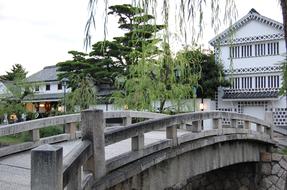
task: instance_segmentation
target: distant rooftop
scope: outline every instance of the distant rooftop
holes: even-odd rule
[[[28,81],[31,82],[38,82],[51,81],[55,81],[59,80],[57,78],[57,69],[56,65],[52,65],[54,66],[49,66],[42,68],[44,69],[34,74],[27,78]]]

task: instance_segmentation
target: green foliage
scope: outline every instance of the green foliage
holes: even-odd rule
[[[58,71],[62,71],[58,78],[68,77],[71,81],[69,85],[74,89],[77,89],[78,78],[74,75],[80,76],[80,78],[87,76],[91,78],[95,84],[114,84],[116,77],[122,75],[127,75],[129,70],[129,66],[133,64],[137,64],[139,60],[144,56],[149,57],[159,52],[156,44],[159,40],[153,36],[165,26],[159,25],[147,24],[154,18],[152,15],[144,14],[144,10],[125,3],[124,5],[117,5],[109,7],[109,14],[115,15],[120,18],[118,20],[119,28],[127,32],[122,36],[116,37],[111,41],[99,41],[92,46],[92,51],[88,54],[75,51],[68,52],[73,55],[73,60],[70,60],[56,64],[59,68]],[[149,51],[144,50],[148,47]],[[77,79],[75,82],[74,78]]]
[[[1,97],[0,98],[0,116],[4,117],[2,116],[5,114],[9,115],[8,116],[12,114],[16,114],[18,119],[20,118],[22,113],[26,113],[26,111],[23,103],[22,102],[25,97],[33,94],[33,88],[30,83],[27,82],[25,78],[23,78],[26,74],[25,70],[22,66],[17,64],[15,67],[13,66],[12,72],[6,72],[10,74],[7,74],[7,75],[9,79],[14,79],[11,81],[3,81],[7,89],[7,92],[5,96]]]
[[[31,140],[31,136],[30,136],[29,132],[23,132],[18,134],[12,135],[11,135],[0,137],[0,147],[1,145],[3,146],[15,144],[26,142]]]
[[[283,79],[281,84],[280,93],[282,95],[286,95],[287,91],[287,61],[286,59],[281,63],[282,71]]]
[[[197,91],[196,93],[198,98],[209,98],[213,99],[215,96],[215,92],[217,92],[217,88],[220,86],[226,87],[230,85],[229,81],[225,79],[224,71],[223,69],[223,65],[219,63],[215,63],[214,53],[206,54],[202,53],[200,49],[197,49],[196,52],[184,52],[188,55],[186,57],[192,61],[194,53],[199,54],[197,55],[201,57],[200,65],[201,69],[201,77],[198,82]]]
[[[67,94],[66,101],[67,110],[70,112],[74,112],[76,106],[79,106],[81,110],[89,108],[89,105],[95,105],[96,103],[96,93],[94,87],[94,86],[89,79],[90,78],[86,78],[80,79],[79,77],[78,87],[73,90],[72,92]]]
[[[139,63],[131,66],[128,77],[119,78],[117,85],[123,87],[124,91],[118,91],[113,94],[113,98],[116,104],[121,107],[126,106],[130,109],[156,111],[163,112],[165,104],[167,100],[171,101],[177,105],[176,111],[178,112],[180,108],[180,102],[185,99],[193,97],[193,86],[197,85],[197,82],[200,76],[199,68],[198,66],[200,59],[196,53],[192,62],[183,55],[185,54],[180,54],[175,58],[173,58],[168,45],[164,43],[162,53],[158,55],[158,59],[141,59]],[[159,102],[159,107],[155,106],[156,102]]]
[[[51,126],[49,127],[40,129],[40,138],[42,138],[56,135],[61,134],[65,131],[63,131],[63,126]]]
[[[11,71],[6,71],[6,75],[4,75],[0,76],[0,80],[10,81],[21,80],[25,79],[28,72],[26,71],[25,71],[24,67],[20,64],[15,64],[14,66],[13,64]]]
[[[133,12],[125,6],[119,8],[115,6],[115,10],[120,11],[125,11],[130,13],[134,13],[142,9],[147,13],[151,13],[156,19],[156,20],[169,26],[166,30],[167,37],[175,34],[178,37],[177,40],[180,44],[184,43],[185,45],[193,43],[202,35],[204,28],[204,18],[206,18],[206,15],[211,15],[211,26],[217,34],[219,28],[222,23],[228,24],[230,25],[236,19],[237,15],[235,0],[225,0],[221,1],[217,0],[204,1],[200,0],[177,1],[139,0],[134,0],[132,4],[141,8],[134,9]],[[95,0],[89,0],[89,16],[86,24],[85,31],[85,43],[86,47],[90,46],[91,38],[90,30],[98,27],[95,22],[95,16],[99,15],[103,16],[106,21],[109,13],[109,9],[99,9],[98,4],[101,1]],[[104,4],[108,7],[108,1],[104,0]],[[104,28],[106,29],[107,22],[104,22]],[[144,17],[139,20],[146,21]],[[121,21],[127,21],[123,17]],[[105,35],[107,32],[105,31]]]

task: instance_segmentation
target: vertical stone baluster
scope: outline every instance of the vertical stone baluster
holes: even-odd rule
[[[238,121],[235,119],[231,119],[231,127],[233,128],[237,128],[238,126]]]
[[[215,118],[217,119],[213,119],[213,129],[222,129],[222,119],[220,118]]]
[[[92,155],[84,166],[84,170],[87,170],[92,172],[94,176],[94,179],[97,180],[103,176],[104,176],[106,172],[105,151],[105,142],[104,135],[105,121],[103,116],[103,112],[102,110],[92,109],[88,110],[84,110],[81,114],[81,124],[82,130],[83,140],[89,140],[93,143],[92,144],[93,155]]]
[[[170,126],[166,128],[166,138],[168,139],[172,139],[172,143],[174,147],[175,146],[177,145],[177,125],[173,125],[175,126]]]
[[[264,129],[266,129],[266,133],[271,136],[270,137],[272,140],[273,138],[273,128],[274,124],[273,117],[273,112],[269,111],[268,111],[266,112],[265,113],[265,121],[267,125],[268,126]]]
[[[200,120],[198,121],[192,121],[192,132],[201,132],[202,130],[202,121]]]
[[[127,126],[132,124],[132,120],[131,116],[125,116],[127,117],[123,118],[123,126]]]
[[[250,130],[251,129],[251,125],[250,121],[244,121],[244,128]]]
[[[77,124],[78,123],[67,123],[65,126],[65,133],[67,133],[71,136],[70,137],[71,140],[76,138]]]
[[[261,133],[262,131],[262,125],[257,123],[256,124],[256,131]]]
[[[133,137],[132,136],[131,148],[132,146],[132,151],[138,151],[143,149],[144,147],[144,134],[142,133],[137,136]]]
[[[69,181],[67,185],[67,190],[77,190],[81,189],[82,176],[81,174],[82,170],[81,172],[81,167],[77,167],[79,168],[73,168],[71,172]]]
[[[30,132],[31,140],[35,142],[35,141],[39,141],[40,139],[40,134],[39,129],[34,129],[30,131],[28,132]]]

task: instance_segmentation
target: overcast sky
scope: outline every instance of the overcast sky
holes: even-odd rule
[[[87,17],[87,10],[88,0],[0,0],[0,75],[10,70],[13,64],[20,63],[26,68],[30,75],[40,70],[44,67],[49,65],[53,65],[57,63],[71,58],[67,52],[73,50],[83,51],[84,29]],[[238,12],[238,18],[243,17],[251,8],[255,8],[259,13],[272,19],[282,22],[282,17],[280,7],[278,3],[270,0],[236,0]],[[204,35],[203,44],[207,45],[209,40],[214,37],[214,33],[207,29]],[[103,38],[103,33],[98,31],[93,38],[94,42]],[[97,19],[97,25],[102,25],[101,21]],[[222,26],[220,31],[224,30],[227,26]],[[113,23],[112,18],[108,23]],[[114,33],[109,32],[111,37]],[[131,2],[131,0],[127,0],[124,2]]]

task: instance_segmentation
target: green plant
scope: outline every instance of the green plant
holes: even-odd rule
[[[61,134],[65,131],[63,131],[63,126],[58,125],[56,126],[52,126],[45,128],[40,129],[40,138],[52,136],[56,135]]]

